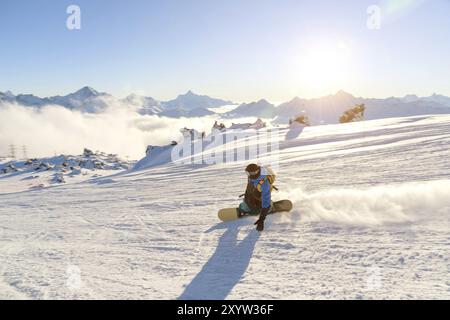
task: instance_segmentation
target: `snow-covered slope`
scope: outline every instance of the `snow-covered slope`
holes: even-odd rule
[[[417,116],[338,125],[307,127],[296,137],[288,133],[294,128],[282,129],[276,136],[280,145],[277,185],[281,191],[272,195],[274,199],[290,198],[295,204],[291,214],[277,214],[268,218],[265,231],[259,235],[254,228],[254,218],[219,224],[216,213],[219,208],[236,206],[246,183],[243,167],[249,162],[212,165],[176,165],[168,163],[150,168],[53,188],[0,195],[0,298],[77,298],[260,299],[344,298],[349,299],[391,298],[410,299],[450,299],[449,267],[450,189],[450,116]]]
[[[171,163],[171,155],[174,145],[167,145],[165,146],[148,146],[147,151],[147,156],[140,160],[133,166],[133,170],[140,170],[164,164]]]
[[[75,156],[69,155],[63,155],[46,158],[21,160],[11,159],[0,159],[0,194],[9,193],[14,193],[27,190],[34,190],[69,183],[76,183],[93,178],[114,174],[121,170],[129,169],[134,163],[120,159],[117,155],[100,152],[93,152],[89,149],[85,149],[83,154]]]

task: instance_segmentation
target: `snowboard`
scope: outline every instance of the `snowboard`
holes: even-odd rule
[[[232,221],[251,216],[256,216],[254,215],[249,215],[239,216],[239,213],[238,208],[227,208],[219,210],[218,215],[219,219],[222,221]],[[281,200],[273,203],[273,210],[268,214],[271,214],[281,212],[288,212],[292,210],[293,205],[291,201],[289,200]]]

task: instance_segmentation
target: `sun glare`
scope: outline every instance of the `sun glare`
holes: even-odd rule
[[[313,94],[320,94],[332,92],[342,88],[349,71],[350,51],[349,47],[344,42],[339,42],[331,45],[320,44],[309,47],[303,54],[300,59],[299,66],[300,64],[299,75],[303,87],[306,87]]]

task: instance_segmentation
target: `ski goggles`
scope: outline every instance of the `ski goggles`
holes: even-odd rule
[[[247,175],[247,176],[251,177],[249,176],[254,176],[258,174],[259,172],[259,170],[258,170],[254,172],[251,172],[245,171]]]

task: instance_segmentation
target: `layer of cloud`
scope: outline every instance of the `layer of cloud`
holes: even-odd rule
[[[0,108],[0,156],[6,156],[9,152],[9,145],[14,144],[17,150],[17,157],[22,157],[22,146],[26,146],[28,157],[37,157],[50,156],[55,154],[80,154],[85,147],[95,150],[127,156],[134,160],[144,157],[147,144],[164,145],[180,137],[179,129],[185,126],[199,130],[205,130],[210,128],[214,122],[213,117],[181,119],[168,118],[155,116],[143,116],[121,105],[112,105],[103,112],[96,114],[83,113],[52,105],[39,108],[26,107],[15,104],[2,104]]]

